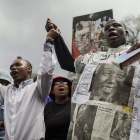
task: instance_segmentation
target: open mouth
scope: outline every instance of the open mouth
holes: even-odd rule
[[[60,93],[64,93],[65,89],[63,88],[59,88],[59,91]]]
[[[60,89],[58,90],[60,91],[64,91],[64,89],[62,88]]]
[[[13,71],[12,73],[12,77],[15,78],[18,76],[18,72],[17,71]]]
[[[108,39],[109,38],[111,40],[115,40],[117,38],[117,34],[113,32],[109,33]]]

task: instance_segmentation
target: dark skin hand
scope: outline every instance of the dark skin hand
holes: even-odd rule
[[[52,22],[48,17],[48,19],[45,26],[46,31],[49,32],[51,30],[49,29],[54,29],[54,27]]]
[[[54,28],[52,21],[48,18],[45,28],[47,31],[48,32],[46,38],[49,39],[54,39],[60,35],[61,33],[61,32],[58,27],[55,29]],[[48,41],[48,43],[49,43],[49,42]]]

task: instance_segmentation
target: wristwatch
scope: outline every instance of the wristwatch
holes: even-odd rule
[[[46,39],[46,43],[49,42],[53,44],[54,46],[54,39]]]

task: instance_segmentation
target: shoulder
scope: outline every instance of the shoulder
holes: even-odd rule
[[[52,108],[51,107],[54,103],[53,99],[52,101],[47,104],[46,105],[44,110],[48,110],[48,108]]]
[[[65,106],[68,106],[65,108],[69,108],[70,110],[71,106],[71,101],[70,98],[67,102],[66,104],[65,102]]]

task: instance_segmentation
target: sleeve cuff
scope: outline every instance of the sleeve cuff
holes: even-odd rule
[[[52,52],[53,48],[54,45],[53,45],[46,43],[44,45],[44,50],[45,52],[48,51]]]

